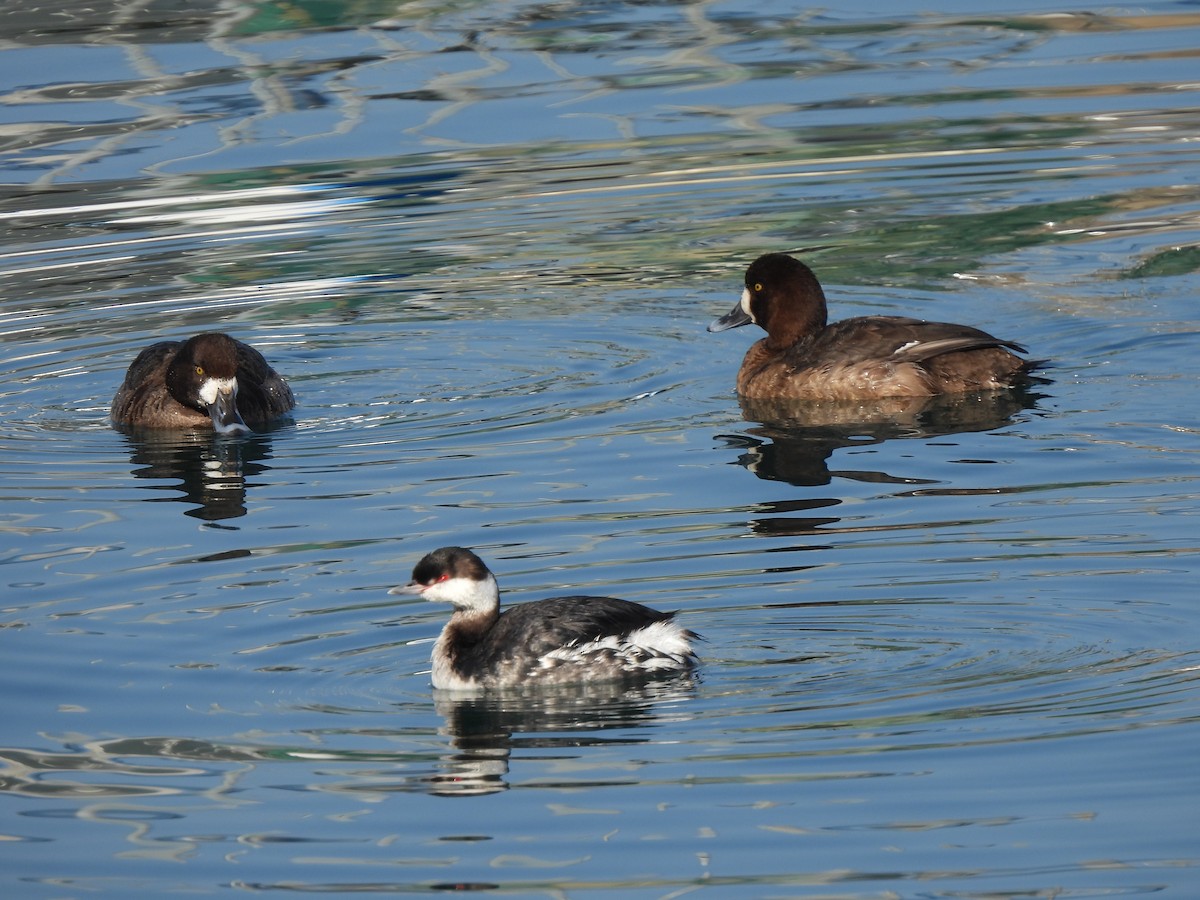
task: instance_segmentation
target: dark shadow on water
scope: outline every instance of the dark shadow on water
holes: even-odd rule
[[[429,792],[442,795],[478,795],[506,790],[509,758],[514,750],[537,749],[540,761],[554,756],[553,750],[563,752],[563,758],[576,758],[568,750],[589,746],[642,744],[651,738],[614,731],[649,726],[665,718],[676,718],[682,713],[676,704],[693,698],[696,684],[694,675],[642,682],[609,682],[487,692],[476,695],[434,691],[435,708],[445,721],[442,732],[450,738],[453,750],[443,756],[438,773],[428,777]]]
[[[966,395],[919,398],[891,398],[868,402],[819,403],[792,401],[740,401],[744,419],[753,424],[744,434],[716,436],[730,446],[744,450],[736,462],[764,480],[781,481],[802,487],[829,484],[835,476],[864,482],[908,484],[922,481],[869,470],[829,470],[827,460],[836,450],[882,443],[889,440],[920,439],[962,433],[988,431],[1011,424],[1018,413],[1035,407],[1042,395],[1023,390],[1012,390]]]
[[[213,522],[245,516],[247,489],[254,486],[250,480],[271,468],[266,461],[272,458],[270,433],[256,433],[239,437],[218,436],[205,431],[160,432],[144,431],[126,432],[133,478],[157,482],[146,486],[157,495],[146,498],[152,502],[181,502],[191,505],[184,514],[209,522]]]
[[[929,480],[871,470],[829,469],[828,460],[838,450],[864,447],[895,440],[926,439],[964,433],[989,431],[1012,424],[1019,413],[1033,409],[1046,396],[1027,388],[968,395],[954,395],[925,398],[891,398],[862,403],[740,400],[743,416],[751,425],[743,433],[716,435],[717,440],[740,452],[735,462],[761,479],[805,487],[827,485],[837,478],[869,483],[907,485],[935,483]],[[793,535],[814,533],[840,521],[838,516],[794,515],[798,512],[830,509],[841,504],[841,499],[809,497],[763,504],[769,516],[749,523],[756,533]]]

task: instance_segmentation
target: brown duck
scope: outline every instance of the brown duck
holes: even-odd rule
[[[858,400],[889,397],[919,397],[1000,389],[1014,386],[1037,364],[1010,352],[1026,353],[1024,347],[969,326],[893,316],[864,316],[828,323],[826,300],[818,280],[807,265],[783,253],[763,254],[749,266],[740,303],[707,327],[714,333],[754,322],[768,333],[748,349],[737,377],[737,392],[745,398],[771,400]]]
[[[288,413],[295,405],[289,386],[256,349],[223,333],[204,333],[182,341],[161,341],[142,350],[130,366],[111,406],[113,424],[129,428],[168,429],[212,428],[219,433],[232,434],[248,432]]]

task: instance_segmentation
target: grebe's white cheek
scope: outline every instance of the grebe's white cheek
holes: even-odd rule
[[[494,580],[490,578],[481,581],[465,577],[454,577],[428,586],[424,591],[424,598],[431,601],[449,603],[460,609],[486,609],[495,606],[498,602],[498,589]]]
[[[751,308],[751,294],[748,287],[743,289],[740,302],[740,305],[743,311],[753,323],[757,324]]]

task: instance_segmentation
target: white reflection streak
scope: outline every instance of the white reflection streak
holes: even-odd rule
[[[368,275],[283,283],[232,289],[226,293],[184,297],[180,298],[169,297],[157,300],[128,301],[95,306],[99,312],[130,308],[145,309],[160,307],[174,308],[181,312],[193,312],[219,307],[255,306],[307,297],[338,296],[348,285],[376,277]],[[35,318],[45,318],[47,314],[18,310],[7,316],[0,315],[0,329],[14,322],[20,323],[23,327],[0,330],[0,338],[37,331],[37,326],[30,321]],[[5,358],[0,362],[10,364],[53,355],[52,350]]]
[[[323,215],[332,207],[363,204],[373,202],[366,198],[340,198],[305,202],[293,202],[247,206],[227,206],[211,209],[180,210],[164,213],[130,217],[121,219],[119,224],[138,224],[181,221],[196,223],[290,219]]]
[[[101,250],[107,248],[124,248],[165,242],[194,240],[210,243],[221,237],[241,239],[246,237],[265,236],[276,237],[290,233],[300,234],[308,229],[289,223],[273,225],[258,225],[250,227],[224,229],[217,231],[180,232],[162,236],[102,242],[85,246],[90,250]],[[68,246],[10,253],[0,253],[0,260],[15,258],[80,252],[81,246]],[[50,264],[25,270],[8,269],[0,272],[0,276],[21,271],[36,271],[45,269],[67,267],[74,265],[90,265],[96,262],[117,261],[134,257],[116,256],[98,260],[93,258],[72,263]]]
[[[176,306],[181,311],[193,311],[210,308],[215,305],[222,306],[250,305],[296,299],[301,296],[316,296],[338,293],[349,284],[368,279],[374,276],[352,276],[346,277],[247,286],[216,294],[190,295],[184,298],[165,298],[153,301],[143,300],[120,302],[95,307],[99,310],[108,311],[129,308],[144,309],[161,306]],[[192,305],[179,306],[184,303]]]
[[[300,186],[273,186],[254,188],[237,189],[219,193],[189,194],[174,196],[61,207],[40,207],[4,212],[0,212],[0,219],[43,217],[116,211],[188,204],[228,203],[238,201],[335,189],[337,184],[311,184]]]
[[[64,263],[57,263],[23,268],[7,269],[0,271],[0,277],[73,268],[80,266],[90,266],[98,262],[107,263],[122,262],[137,259],[135,255],[105,257],[99,260],[92,258],[85,260],[75,261]],[[20,315],[29,315],[29,311],[22,311]],[[4,318],[0,316],[0,322]]]
[[[860,170],[854,168],[789,170],[780,172],[760,172],[744,175],[718,174],[724,172],[770,169],[779,169],[780,163],[734,164],[663,171],[654,175],[659,180],[640,180],[627,183],[535,191],[521,196],[528,197],[546,197],[642,190],[652,188],[679,187],[706,184],[730,184],[746,182],[807,178],[822,176],[854,174]],[[875,155],[865,155],[819,158],[805,161],[807,165],[812,167],[868,161],[873,162],[928,158],[951,158],[1011,152],[1011,148],[977,148],[975,149],[920,152],[916,151]]]

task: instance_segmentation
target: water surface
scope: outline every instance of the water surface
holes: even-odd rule
[[[107,4],[59,15],[35,8],[1,14],[0,488],[2,893],[16,897],[490,891],[524,897],[1194,897],[1197,876],[1197,433],[1197,13],[1187,2],[1101,9],[849,4],[798,13],[789,4],[209,4]],[[819,273],[838,317],[880,311],[967,322],[1024,343],[1053,365],[1030,391],[982,401],[825,410],[785,423],[740,407],[731,386],[751,329],[710,336],[703,327],[736,301],[745,264],[765,250],[797,250]],[[473,547],[493,565],[509,603],[565,592],[614,594],[672,610],[705,637],[701,680],[463,699],[430,690],[427,653],[447,611],[386,594],[426,551],[451,542]],[[136,350],[153,340],[219,328],[257,345],[290,380],[299,400],[294,422],[241,441],[124,435],[107,424],[108,403]]]

